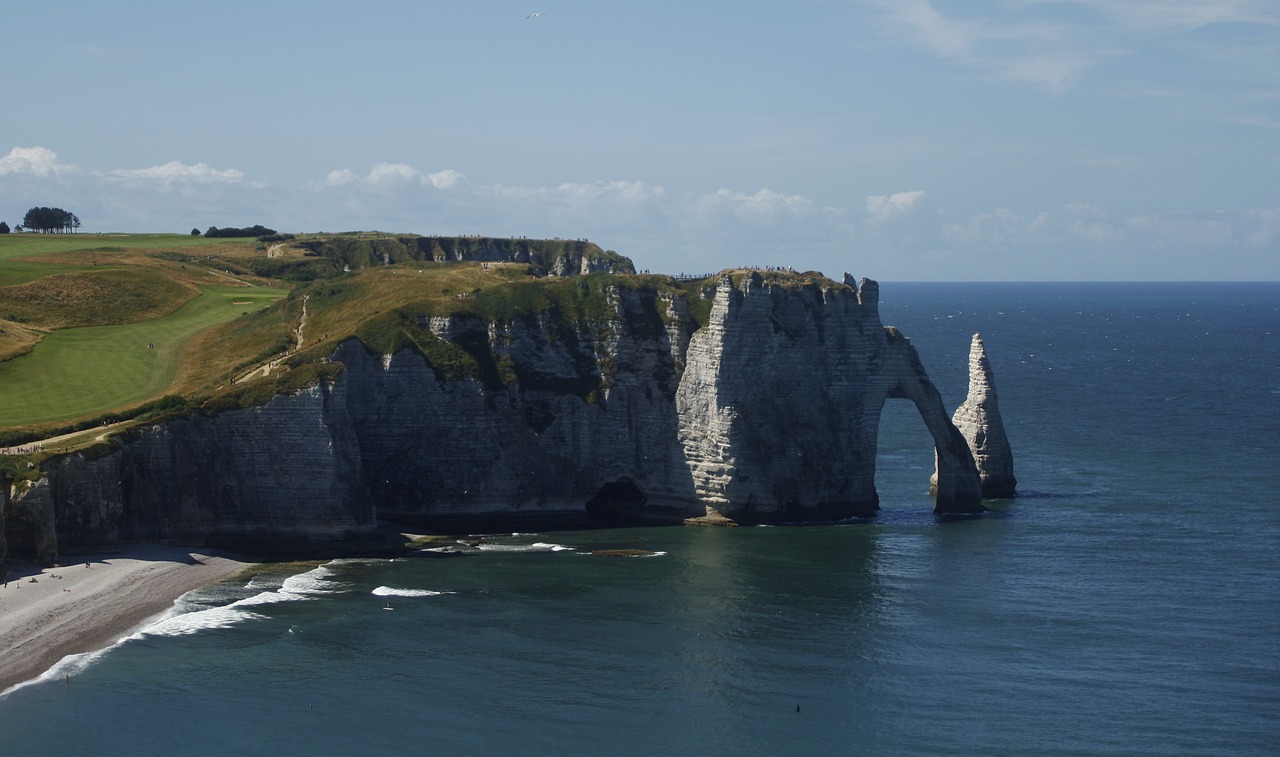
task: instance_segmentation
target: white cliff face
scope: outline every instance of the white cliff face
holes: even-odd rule
[[[843,287],[767,285],[759,274],[750,274],[735,287],[727,275],[717,288],[709,324],[691,338],[685,371],[677,396],[681,448],[693,479],[696,497],[707,509],[707,515],[742,522],[825,520],[871,515],[879,503],[874,484],[876,442],[880,415],[885,399],[902,396],[915,402],[946,458],[953,461],[939,504],[940,511],[972,511],[980,508],[972,462],[955,437],[937,395],[906,338],[892,338],[879,321],[877,283],[864,279],[860,291],[848,277]]]
[[[968,444],[951,423],[909,340],[880,323],[876,282],[768,283],[759,273],[738,273],[714,286],[709,321],[696,330],[686,294],[613,284],[587,316],[548,312],[498,321],[465,314],[422,319],[420,326],[449,344],[443,352],[374,354],[355,338],[345,341],[331,357],[345,368],[336,381],[258,407],[178,420],[145,431],[103,458],[68,455],[49,464],[46,484],[32,489],[29,512],[50,512],[63,545],[80,546],[132,539],[298,544],[358,539],[373,534],[377,517],[444,528],[508,528],[521,523],[584,522],[589,515],[655,522],[707,518],[756,523],[836,520],[874,514],[876,445],[881,409],[889,397],[914,401],[937,444],[941,479],[936,512],[980,511],[980,484]]]
[[[1000,413],[992,370],[980,334],[973,334],[969,357],[969,383],[967,400],[956,410],[952,420],[969,444],[976,462],[982,482],[983,496],[989,498],[1003,498],[1015,496],[1016,484],[1013,468],[1013,457]]]
[[[145,429],[116,452],[93,460],[77,453],[56,458],[47,464],[47,477],[14,499],[10,511],[26,514],[39,534],[56,534],[56,539],[41,537],[51,551],[100,546],[123,541],[171,541],[229,546],[263,552],[299,551],[320,543],[334,548],[343,542],[369,539],[377,525],[374,510],[366,492],[349,421],[342,414],[341,384],[314,387],[294,396],[278,396],[266,405],[224,413],[212,418],[196,416]]]
[[[601,507],[659,512],[677,502],[686,507],[690,488],[682,460],[675,455],[676,417],[674,395],[679,376],[666,318],[685,328],[670,302],[650,293],[627,290],[607,293],[615,316],[574,325],[548,316],[493,323],[461,316],[431,326],[433,332],[463,345],[483,363],[508,366],[510,382],[497,382],[480,375],[440,381],[425,356],[406,349],[389,356],[372,356],[355,340],[345,343],[333,357],[347,366],[343,378],[369,487],[384,517],[411,522],[456,523],[459,528],[482,527],[487,522],[585,517],[587,504],[605,493]]]

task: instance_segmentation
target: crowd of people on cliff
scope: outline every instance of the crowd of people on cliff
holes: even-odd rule
[[[13,448],[13,454],[24,455],[35,454],[35,453],[44,451],[44,445],[41,443],[36,443],[34,444],[18,446]]]

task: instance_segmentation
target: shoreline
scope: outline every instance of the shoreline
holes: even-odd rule
[[[234,576],[255,563],[205,549],[194,550],[150,544],[122,545],[117,552],[75,556],[74,561],[55,567],[14,566],[0,591],[0,697],[17,685],[36,679],[67,656],[104,649],[118,642],[145,621],[171,609],[177,599],[188,592]]]

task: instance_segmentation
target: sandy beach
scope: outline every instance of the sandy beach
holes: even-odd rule
[[[67,655],[92,651],[114,644],[145,621],[168,610],[177,598],[189,591],[232,576],[248,564],[225,556],[160,545],[127,545],[110,554],[76,556],[57,568],[11,567],[0,591],[0,692],[43,673]]]

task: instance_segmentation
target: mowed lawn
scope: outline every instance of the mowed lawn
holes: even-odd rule
[[[67,329],[52,332],[29,354],[0,364],[0,427],[20,426],[74,419],[129,407],[163,395],[176,378],[184,346],[200,331],[266,305],[287,295],[287,290],[228,286],[204,286],[197,297],[172,314],[158,319],[126,325]]]

